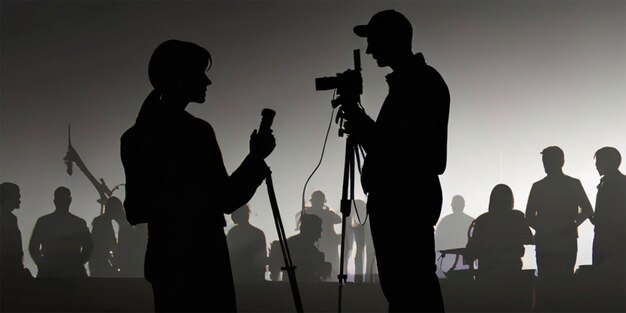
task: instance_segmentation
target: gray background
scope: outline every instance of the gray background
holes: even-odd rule
[[[53,190],[62,185],[71,188],[74,197],[70,210],[90,223],[99,211],[96,191],[79,170],[69,177],[62,159],[66,152],[68,122],[72,125],[72,143],[96,178],[102,177],[110,187],[125,181],[119,155],[119,137],[133,123],[142,102],[151,89],[147,76],[147,63],[154,48],[162,41],[173,38],[195,42],[211,51],[215,62],[208,75],[214,84],[208,88],[206,104],[190,104],[189,111],[214,125],[228,171],[232,172],[247,153],[249,135],[258,125],[262,108],[269,107],[278,111],[273,127],[279,145],[267,161],[272,170],[282,218],[288,235],[294,234],[296,212],[301,208],[302,187],[319,158],[326,129],[330,119],[332,91],[315,92],[314,78],[332,75],[352,67],[352,49],[361,49],[364,85],[363,106],[375,118],[387,91],[384,76],[391,70],[378,68],[370,56],[365,55],[366,41],[352,34],[353,25],[366,23],[376,11],[392,8],[404,13],[414,24],[414,52],[423,52],[428,63],[438,69],[451,89],[448,168],[442,178],[444,197],[442,217],[450,212],[450,199],[458,193],[466,199],[466,213],[475,217],[486,212],[490,190],[498,183],[507,183],[514,191],[517,209],[524,211],[531,184],[544,176],[540,153],[545,146],[558,145],[565,151],[565,173],[580,179],[593,204],[599,179],[592,154],[602,146],[614,146],[626,155],[626,91],[626,1],[512,1],[320,2],[114,1],[31,1],[23,2],[1,1],[0,180],[18,183],[22,191],[22,208],[16,211],[26,248],[36,218],[52,211]],[[333,123],[323,164],[306,189],[306,200],[314,190],[324,190],[330,206],[339,210],[345,139],[337,136],[337,126]],[[252,223],[264,230],[269,242],[277,237],[264,184],[252,200]],[[580,227],[578,264],[590,264],[593,229],[588,221]],[[534,268],[534,248],[528,248],[523,267]],[[35,267],[27,251],[24,263],[35,272]],[[428,153],[415,144],[411,153]],[[407,203],[415,202],[414,195],[405,195]]]

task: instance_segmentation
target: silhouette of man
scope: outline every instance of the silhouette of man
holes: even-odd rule
[[[536,256],[538,273],[539,277],[546,279],[555,280],[569,279],[573,275],[577,252],[577,240],[578,236],[577,227],[593,214],[593,210],[580,181],[563,173],[564,155],[563,150],[556,146],[551,146],[544,149],[541,153],[546,177],[534,183],[529,194],[526,210],[526,218],[529,224],[535,231]]]
[[[447,142],[447,130],[450,98],[446,83],[437,71],[426,63],[422,53],[412,54],[412,26],[405,16],[394,10],[385,10],[375,14],[366,25],[355,26],[354,31],[358,36],[367,38],[367,53],[375,59],[379,67],[390,66],[393,72],[386,77],[389,87],[389,92],[375,122],[360,107],[342,105],[343,115],[350,124],[345,128],[352,138],[363,147],[366,153],[361,179],[363,189],[368,195],[367,207],[370,217],[372,234],[377,258],[380,282],[385,296],[389,303],[389,311],[444,311],[443,303],[436,271],[434,241],[434,226],[439,218],[442,200],[442,191],[438,175],[443,174],[446,166]],[[416,247],[413,258],[406,258],[406,245]],[[416,199],[414,207],[407,207],[408,196]],[[411,153],[417,146],[419,153]]]
[[[596,168],[601,178],[596,199],[595,212],[591,220],[594,225],[593,254],[592,252],[593,264],[602,280],[602,284],[608,285],[612,291],[610,295],[610,300],[612,304],[616,305],[616,309],[624,311],[626,303],[625,299],[626,291],[626,175],[622,174],[618,169],[621,162],[621,156],[618,150],[612,147],[604,147],[595,152]]]
[[[324,253],[326,259],[332,266],[331,274],[328,279],[333,279],[338,272],[339,266],[339,254],[338,250],[340,242],[340,235],[336,233],[334,225],[340,224],[342,220],[341,216],[332,209],[326,205],[326,201],[325,194],[321,191],[312,192],[310,202],[311,206],[305,208],[305,214],[312,214],[321,218],[322,222],[322,233],[318,243],[320,251]],[[298,227],[300,224],[300,218],[301,212],[297,212],[296,217]]]
[[[72,199],[70,190],[65,187],[58,187],[54,193],[55,212],[39,217],[35,225],[29,245],[29,251],[38,268],[37,278],[60,277],[87,277],[85,265],[89,260],[93,247],[91,235],[84,219],[70,213],[69,209]]]
[[[315,242],[320,239],[323,231],[323,220],[316,215],[304,213],[301,217],[300,233],[287,239],[287,245],[294,265],[297,266],[297,280],[300,282],[320,282],[331,274],[331,263],[325,261],[324,253],[315,246]],[[278,241],[274,241],[271,246],[270,253],[270,271],[272,274],[272,280],[278,280],[280,269],[284,264],[281,248]],[[287,280],[285,275],[282,280]]]
[[[247,204],[230,214],[231,218],[236,225],[231,228],[227,235],[227,239],[232,267],[234,280],[237,281],[264,281],[267,262],[267,244],[264,232],[258,228],[250,224],[249,220],[250,216],[250,206]]]
[[[564,155],[563,150],[556,146],[549,146],[542,151],[542,160],[546,176],[532,185],[526,208],[526,218],[530,227],[535,230],[535,245],[537,269],[538,273],[536,310],[547,310],[551,311],[572,310],[573,304],[562,300],[562,295],[572,293],[571,286],[577,254],[578,226],[593,214],[593,210],[580,181],[563,173]]]
[[[435,235],[435,246],[438,251],[441,250],[461,248],[466,246],[468,238],[468,228],[475,219],[463,212],[465,207],[465,199],[460,195],[456,195],[452,197],[451,206],[453,213],[443,217],[436,228]],[[446,264],[445,267],[455,266],[452,263]],[[463,263],[462,257],[460,255],[460,260],[459,264]],[[437,252],[438,256],[441,253]],[[450,270],[454,270],[452,267]]]
[[[0,278],[5,279],[21,279],[32,278],[30,271],[23,266],[23,253],[21,232],[19,228],[17,218],[12,211],[20,208],[21,198],[20,190],[18,185],[10,182],[3,182],[0,186],[0,245]]]
[[[113,253],[118,243],[118,238],[113,227],[113,222],[115,218],[115,207],[113,197],[108,199],[105,208],[104,214],[98,216],[93,219],[91,235],[93,244],[93,250],[88,265],[91,277],[113,277],[118,276],[118,268],[113,265]]]
[[[126,191],[125,206],[127,219],[132,224],[148,222],[149,237],[145,263],[145,277],[152,284],[156,311],[207,311],[236,312],[235,292],[224,226],[226,226],[224,215],[231,213],[249,201],[269,171],[264,159],[274,150],[275,140],[271,132],[253,132],[250,141],[250,152],[236,171],[228,175],[213,128],[209,123],[188,113],[185,109],[190,102],[204,103],[206,90],[211,83],[205,72],[210,67],[211,57],[208,51],[194,43],[175,40],[169,40],[160,44],[151,55],[148,72],[153,89],[144,102],[135,123],[121,138],[121,157],[126,177]]]

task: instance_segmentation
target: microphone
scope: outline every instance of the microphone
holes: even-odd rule
[[[68,153],[64,159],[63,159],[65,163],[67,168],[66,170],[67,174],[71,176],[73,173],[73,167],[72,160],[68,157],[69,155],[69,150],[70,150],[72,146],[71,141],[71,124],[68,124]]]
[[[262,118],[260,124],[258,131],[258,134],[263,134],[267,133],[271,131],[271,126],[273,122],[274,117],[276,113],[274,110],[268,108],[264,108],[261,113]]]

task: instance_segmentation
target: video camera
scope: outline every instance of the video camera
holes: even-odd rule
[[[361,72],[360,51],[358,48],[353,51],[354,63],[354,69],[349,69],[341,73],[339,73],[335,76],[315,78],[316,91],[336,89],[339,97],[331,102],[333,109],[349,101],[358,101],[358,97],[363,93]]]

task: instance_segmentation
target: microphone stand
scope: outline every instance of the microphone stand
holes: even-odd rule
[[[299,290],[296,278],[295,271],[296,267],[293,265],[286,239],[285,233],[277,203],[270,170],[269,169],[265,179],[271,206],[279,238],[280,244],[285,266],[281,268],[287,272],[297,313],[303,313],[303,308]]]
[[[303,307],[295,272],[296,267],[293,265],[287,242],[287,241],[275,194],[273,182],[270,169],[268,169],[265,179],[267,187],[271,208],[273,213],[274,221],[276,226],[282,253],[285,266],[281,268],[287,272],[293,297],[297,313],[303,313]],[[273,110],[265,108],[262,112],[262,120],[259,129],[259,133],[269,131],[275,114]]]

